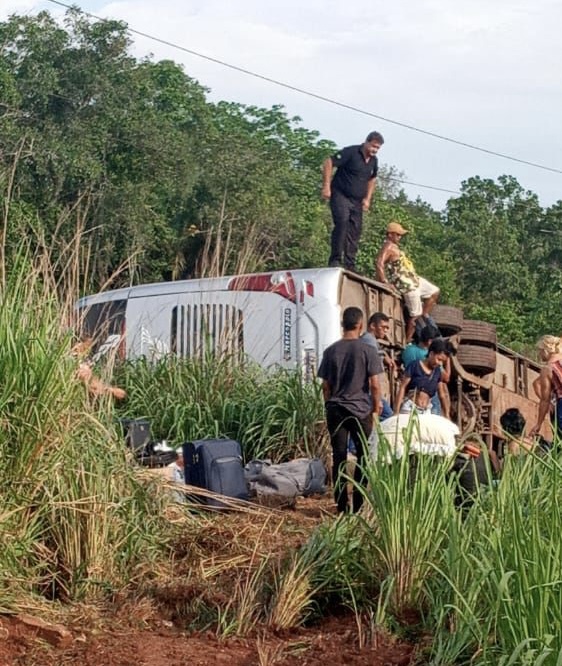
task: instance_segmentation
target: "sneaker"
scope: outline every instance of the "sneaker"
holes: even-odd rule
[[[172,447],[168,446],[167,442],[166,440],[162,440],[162,441],[155,443],[153,447],[154,452],[167,452],[174,451],[176,450]]]

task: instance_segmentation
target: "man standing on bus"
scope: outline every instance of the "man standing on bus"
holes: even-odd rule
[[[328,266],[343,266],[350,270],[355,270],[355,259],[361,234],[363,212],[369,210],[376,183],[378,168],[377,153],[385,141],[379,132],[370,132],[363,144],[346,147],[331,157],[327,158],[323,164],[323,178],[322,197],[329,201],[334,225],[331,238],[331,253]],[[334,167],[336,172],[332,179]]]
[[[381,392],[378,376],[383,370],[381,360],[374,347],[364,343],[360,338],[363,321],[363,313],[358,307],[347,307],[343,314],[343,337],[325,350],[317,375],[323,379],[323,392],[325,404],[327,424],[331,442],[333,457],[332,475],[334,486],[334,494],[338,512],[347,511],[347,486],[343,477],[346,471],[348,442],[349,436],[353,439],[356,449],[357,463],[355,467],[354,478],[356,483],[364,486],[366,482],[363,470],[363,461],[367,446],[367,441],[372,431],[374,418],[379,416],[381,409]],[[363,502],[362,494],[358,487],[354,487],[352,498],[352,511],[357,513]]]

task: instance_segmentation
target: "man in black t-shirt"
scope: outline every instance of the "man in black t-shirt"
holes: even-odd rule
[[[325,403],[327,424],[332,447],[333,459],[332,472],[335,498],[339,513],[347,510],[347,494],[346,485],[342,478],[346,469],[348,438],[352,436],[357,452],[357,464],[355,468],[354,479],[358,484],[365,485],[365,481],[362,466],[367,440],[373,429],[373,417],[379,415],[382,409],[381,392],[378,376],[383,370],[381,360],[374,347],[366,344],[360,339],[363,317],[362,311],[355,307],[348,307],[343,314],[343,334],[342,339],[329,346],[325,351],[317,375],[323,379],[323,392]],[[362,495],[358,488],[353,489],[353,512],[358,511],[363,501]]]
[[[331,253],[328,266],[342,266],[342,256],[345,269],[355,270],[355,260],[362,228],[362,212],[369,210],[376,183],[378,168],[377,152],[384,143],[382,135],[377,132],[370,132],[363,144],[346,147],[331,157],[326,159],[323,165],[323,182],[322,195],[324,199],[329,200],[334,224],[331,240]],[[337,169],[332,180],[332,176],[334,167]]]

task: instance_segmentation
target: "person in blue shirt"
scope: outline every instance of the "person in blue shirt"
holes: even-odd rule
[[[445,339],[438,338],[433,340],[428,350],[428,356],[424,359],[415,361],[407,366],[398,392],[395,413],[408,413],[415,410],[422,414],[431,413],[431,400],[437,393],[441,399],[443,416],[449,419],[449,402],[445,390],[443,366],[450,357],[451,350]]]
[[[440,336],[440,331],[435,327],[431,325],[426,325],[421,331],[418,342],[416,344],[410,343],[405,347],[402,353],[402,362],[405,368],[414,361],[423,359],[427,357],[429,347],[432,341]]]
[[[434,339],[441,339],[439,328],[431,324],[429,324],[421,330],[417,344],[409,343],[402,353],[402,361],[405,368],[415,361],[418,361],[427,358],[429,348]],[[450,378],[451,370],[450,357],[449,355],[442,368],[442,381],[444,384],[444,389],[446,396],[446,402],[449,403],[449,395],[447,385]],[[432,398],[431,403],[431,413],[441,415],[442,410],[440,397],[437,392]]]

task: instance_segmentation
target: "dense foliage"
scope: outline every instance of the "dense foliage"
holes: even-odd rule
[[[305,383],[297,373],[280,370],[269,372],[253,365],[241,366],[231,363],[228,357],[218,358],[209,352],[204,358],[190,359],[167,358],[155,363],[138,360],[117,368],[116,381],[127,390],[128,400],[118,409],[122,417],[149,418],[154,437],[170,440],[177,446],[183,442],[207,437],[232,438],[241,443],[245,460],[271,458],[276,462],[290,459],[300,455],[311,457],[321,454],[319,447],[324,426],[323,402],[319,383]]]
[[[97,599],[124,587],[139,575],[139,566],[152,561],[161,553],[167,528],[162,517],[161,503],[152,491],[140,482],[113,421],[111,405],[107,397],[91,398],[76,377],[76,361],[70,354],[71,339],[61,317],[64,307],[56,293],[53,273],[44,257],[22,251],[15,257],[8,279],[0,292],[0,369],[3,379],[0,389],[0,536],[0,608],[12,610],[33,597],[69,601]]]
[[[1,250],[9,260],[23,235],[38,234],[55,254],[77,241],[83,254],[78,269],[83,291],[94,292],[105,286],[237,271],[325,265],[331,224],[328,208],[320,199],[320,164],[335,146],[304,127],[277,105],[269,109],[245,106],[232,102],[209,103],[206,89],[172,61],[137,60],[130,55],[127,26],[116,21],[92,22],[76,11],[69,11],[62,26],[46,12],[35,16],[14,16],[0,25],[0,189],[3,223]],[[360,270],[370,276],[386,222],[397,217],[413,231],[405,242],[421,273],[441,286],[445,302],[466,307],[468,316],[494,321],[504,341],[518,344],[531,342],[539,333],[557,332],[556,322],[562,288],[562,259],[558,245],[562,231],[562,202],[544,210],[533,193],[525,191],[513,177],[503,176],[496,181],[470,178],[441,213],[419,200],[411,202],[395,183],[395,167],[383,171],[373,210],[367,216],[359,260]]]

